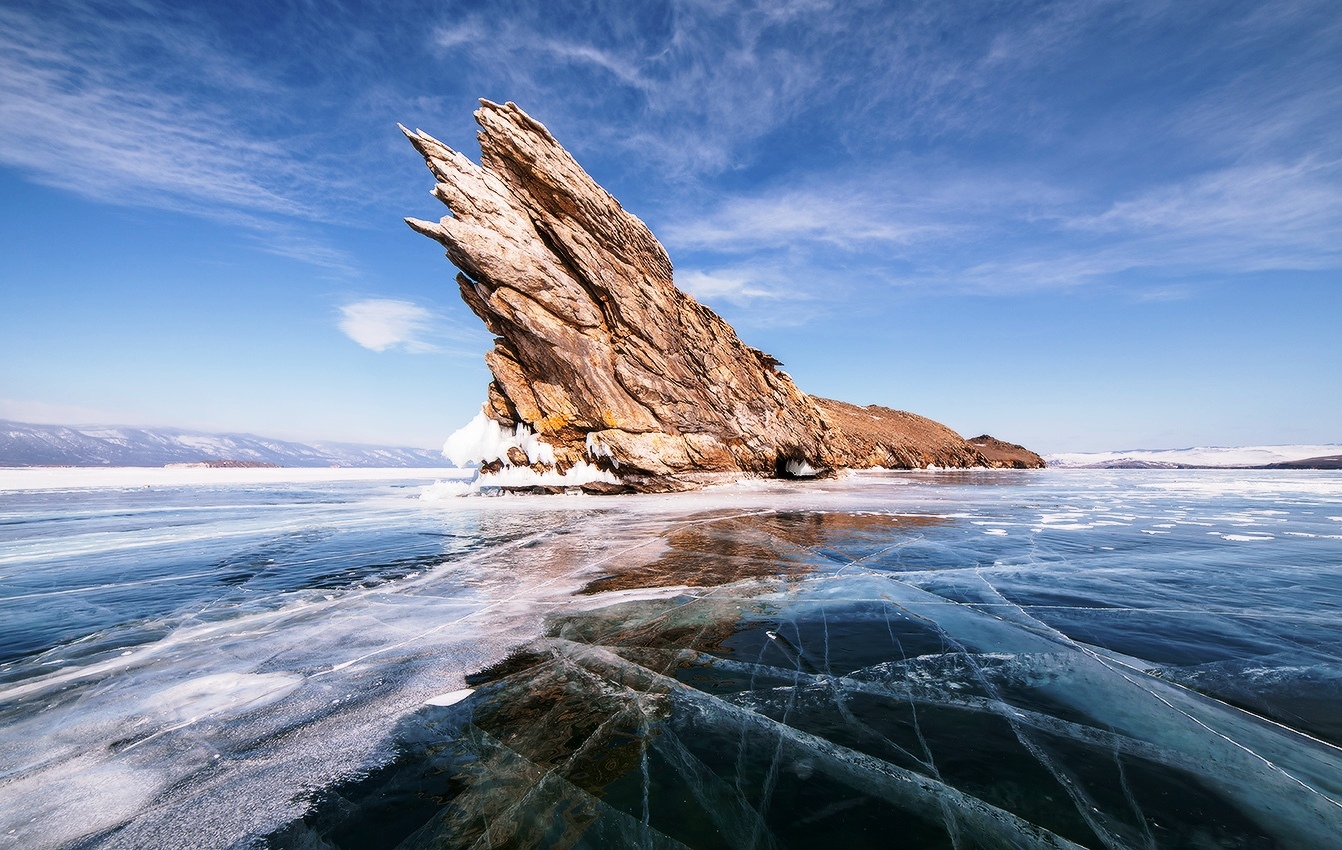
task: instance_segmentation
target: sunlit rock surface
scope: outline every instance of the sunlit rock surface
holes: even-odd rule
[[[749,473],[768,476],[807,475],[848,467],[1043,466],[1037,455],[1023,450],[1007,460],[989,456],[936,422],[883,408],[861,408],[813,399],[799,390],[773,357],[743,343],[728,323],[674,286],[671,260],[647,227],[594,182],[547,130],[515,105],[484,102],[475,114],[480,127],[481,165],[420,131],[405,131],[438,181],[434,193],[452,212],[438,222],[406,219],[413,228],[441,243],[461,273],[456,277],[464,300],[497,338],[486,360],[493,375],[484,412],[503,428],[527,428],[553,449],[553,460],[541,464],[560,473],[589,460],[618,473],[622,483],[643,490],[685,489],[716,478]],[[522,459],[499,458],[499,466],[512,466]]]

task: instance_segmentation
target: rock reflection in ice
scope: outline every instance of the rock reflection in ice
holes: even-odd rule
[[[545,636],[471,679],[477,693],[451,709],[427,709],[401,725],[401,757],[270,839],[278,847],[319,839],[352,847],[392,810],[407,812],[403,832],[379,846],[771,847],[888,845],[927,847],[1328,847],[1342,835],[1342,751],[1332,744],[1198,692],[1149,662],[1076,637],[1041,613],[1090,608],[1086,582],[1072,582],[1072,605],[1036,607],[995,586],[992,571],[967,563],[963,550],[932,572],[926,557],[895,551],[911,544],[948,546],[964,537],[935,540],[921,532],[949,526],[928,518],[813,512],[726,512],[695,517],[667,533],[662,554],[593,580],[584,603],[550,615]],[[643,587],[677,587],[650,595]]]

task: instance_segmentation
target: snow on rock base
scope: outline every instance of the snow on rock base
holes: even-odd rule
[[[470,423],[453,433],[444,444],[443,455],[456,466],[464,467],[471,463],[481,464],[498,461],[507,466],[513,466],[508,456],[509,449],[517,448],[526,454],[529,463],[542,463],[553,464],[555,459],[552,447],[545,443],[526,424],[518,424],[515,429],[508,429],[491,419],[482,410]]]
[[[579,462],[564,473],[553,470],[538,472],[528,467],[507,466],[495,473],[482,473],[469,482],[439,480],[423,489],[420,499],[431,501],[460,496],[485,495],[511,490],[523,490],[534,487],[551,488],[578,488],[585,484],[602,483],[618,485],[624,483],[612,473],[585,462]]]
[[[501,464],[501,468],[479,473],[470,481],[439,480],[424,489],[420,498],[431,500],[534,487],[557,488],[576,488],[590,483],[622,484],[612,472],[581,460],[562,473],[553,467],[555,456],[552,447],[544,442],[524,423],[512,429],[500,425],[482,411],[468,424],[452,434],[444,444],[443,455],[456,466]],[[513,448],[525,453],[528,465],[519,465],[508,455]],[[532,466],[540,464],[551,468],[538,470]]]

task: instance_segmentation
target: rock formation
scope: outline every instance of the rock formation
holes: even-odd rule
[[[1017,444],[1006,442],[985,434],[968,440],[968,444],[980,452],[991,466],[1022,469],[1035,468],[1044,468],[1045,462],[1041,456]]]
[[[943,424],[915,414],[874,405],[864,407],[812,396],[813,401],[825,415],[845,436],[847,444],[847,467],[872,468],[978,467],[1041,468],[1045,463],[1040,456],[1022,447],[996,440],[986,435],[967,441]]]
[[[799,390],[773,357],[743,343],[728,323],[674,286],[671,260],[649,229],[596,183],[546,129],[513,104],[482,102],[475,116],[482,129],[480,166],[423,132],[403,129],[438,181],[433,193],[451,212],[438,223],[407,219],[409,226],[442,244],[455,267],[462,297],[497,339],[485,359],[493,375],[483,416],[472,427],[486,443],[502,449],[474,459],[493,462],[493,468],[530,466],[539,476],[600,468],[606,490],[617,474],[622,486],[643,490],[685,489],[724,474],[809,475],[847,467],[1010,466],[985,454],[943,426],[911,414],[811,398]]]

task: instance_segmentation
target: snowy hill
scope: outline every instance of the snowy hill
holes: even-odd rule
[[[0,467],[31,466],[125,466],[148,467],[215,460],[252,461],[290,467],[441,467],[446,464],[440,452],[428,449],[322,442],[308,444],[278,440],[247,434],[212,434],[173,429],[47,425],[22,423],[0,420]]]
[[[1151,468],[1216,467],[1256,467],[1279,463],[1331,456],[1342,455],[1342,444],[1231,447],[1197,447],[1177,449],[1138,450],[1080,453],[1064,453],[1045,456],[1049,467],[1068,468]]]

